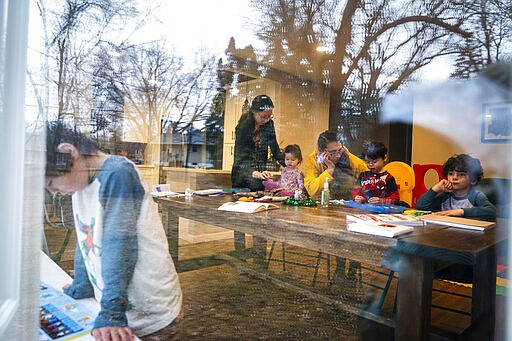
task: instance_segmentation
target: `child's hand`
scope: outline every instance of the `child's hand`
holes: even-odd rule
[[[366,198],[362,196],[358,195],[356,196],[355,196],[354,200],[355,202],[360,204],[365,202]]]
[[[254,171],[252,175],[255,179],[256,178],[263,180],[267,180],[272,178],[273,176],[271,172],[267,171],[260,172],[256,171]]]
[[[445,179],[443,179],[438,183],[433,186],[432,185],[432,190],[436,192],[441,192],[439,191],[448,192],[452,192],[453,190],[453,186],[451,182]]]
[[[464,215],[464,210],[462,209],[451,209],[453,210],[448,210],[436,212],[433,214],[444,216],[453,216],[460,217]]]
[[[134,335],[131,329],[128,327],[106,326],[108,327],[97,328],[92,330],[92,334],[96,341],[109,341],[113,340],[126,341],[131,341],[134,339]]]
[[[371,197],[368,199],[368,203],[373,204],[378,204],[382,203],[381,198],[377,197]]]

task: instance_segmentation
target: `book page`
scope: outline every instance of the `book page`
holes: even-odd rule
[[[225,203],[218,208],[218,210],[247,213],[253,213],[267,210],[272,209],[276,209],[280,208],[276,205],[270,203],[248,202],[244,202],[238,201],[236,202],[229,202]]]
[[[422,226],[424,225],[424,222],[416,217],[411,216],[403,214],[379,214],[363,213],[361,214],[347,214],[346,218],[348,222],[349,221],[359,222],[364,223],[368,222],[373,223],[389,223],[399,225]]]

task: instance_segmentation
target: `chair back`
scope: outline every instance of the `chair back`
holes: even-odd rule
[[[497,212],[497,217],[510,218],[510,200],[511,184],[511,180],[506,178],[484,178],[476,185],[476,189],[484,193],[492,204],[496,206]]]
[[[425,176],[428,171],[432,169],[437,173],[438,177],[438,181],[444,178],[442,171],[442,164],[414,164],[413,168],[415,176],[415,186],[413,190],[412,201],[412,207],[416,207],[416,203],[419,197],[428,191],[428,189],[425,184]]]
[[[398,189],[400,197],[400,201],[407,203],[410,207],[412,204],[412,193],[415,186],[415,175],[412,167],[404,162],[397,161],[393,161],[386,164],[383,169],[389,172],[394,177],[397,184]]]

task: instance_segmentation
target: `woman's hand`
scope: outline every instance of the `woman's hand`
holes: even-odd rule
[[[128,327],[106,326],[108,327],[105,327],[93,329],[92,334],[96,341],[131,341],[134,339],[134,335],[131,329]]]
[[[256,171],[255,170],[252,174],[252,177],[257,178],[263,180],[267,180],[272,178],[273,176],[271,172],[267,171],[260,172]]]
[[[451,182],[445,179],[442,180],[433,186],[432,185],[432,190],[436,192],[441,192],[439,191],[448,192],[452,192],[453,190],[453,186]]]

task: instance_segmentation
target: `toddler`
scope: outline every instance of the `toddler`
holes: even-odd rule
[[[387,160],[387,149],[383,143],[379,142],[370,142],[365,145],[363,152],[364,160],[368,167],[369,171],[361,172],[357,180],[352,196],[353,200],[358,203],[362,203],[367,202],[373,204],[396,204],[399,200],[399,194],[394,177],[388,172],[382,170]]]
[[[280,182],[275,182],[271,180],[264,181],[265,188],[269,190],[271,189],[282,188],[282,191],[279,192],[280,195],[285,196],[294,195],[296,190],[304,191],[304,178],[302,172],[298,169],[298,165],[302,162],[302,155],[300,147],[296,144],[286,146],[284,150],[285,162],[286,167],[282,170]]]

